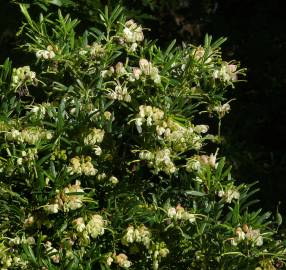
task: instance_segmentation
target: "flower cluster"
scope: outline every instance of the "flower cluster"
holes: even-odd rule
[[[159,242],[161,243],[156,243],[153,245],[153,249],[149,251],[152,256],[153,263],[152,268],[152,270],[158,270],[159,268],[159,264],[162,258],[166,257],[170,252],[168,248],[166,246],[165,242]]]
[[[148,163],[148,167],[153,168],[153,173],[157,174],[161,171],[162,171],[169,175],[175,173],[176,171],[176,167],[171,158],[171,153],[170,149],[166,148],[162,149],[160,149],[154,152],[153,153],[147,150],[144,150],[139,153],[139,158],[142,160],[146,160]]]
[[[89,45],[89,50],[90,54],[93,59],[101,58],[103,57],[105,52],[105,48],[100,44],[96,42],[94,42],[90,47]]]
[[[151,240],[151,233],[148,229],[148,228],[143,225],[139,226],[138,228],[134,228],[134,226],[130,225],[127,229],[126,233],[123,237],[121,243],[128,246],[129,244],[136,243],[141,243],[148,249],[149,249]]]
[[[217,113],[217,114],[220,119],[224,117],[225,115],[225,114],[229,113],[231,108],[230,107],[229,103],[224,103],[226,104],[218,105],[217,105],[211,108],[210,110],[216,113]]]
[[[183,152],[187,150],[194,149],[199,150],[202,146],[203,139],[202,134],[208,131],[208,125],[197,125],[195,126],[190,123],[188,123],[186,127],[170,118],[165,118],[163,111],[155,107],[143,105],[139,106],[139,111],[138,115],[134,119],[136,127],[139,133],[142,133],[142,127],[144,123],[148,127],[155,126],[158,138],[164,145],[168,145],[171,149],[177,152]]]
[[[37,148],[28,148],[27,151],[21,151],[20,155],[21,156],[17,158],[17,165],[21,166],[22,165],[26,162],[33,161],[37,159],[38,157],[37,152]]]
[[[160,84],[161,82],[161,78],[159,74],[159,70],[158,68],[153,66],[151,62],[150,62],[146,59],[143,58],[139,60],[140,73],[138,69],[134,69],[133,73],[135,78],[139,77],[142,73],[143,74],[147,76],[150,76],[151,80],[153,80],[155,84]]]
[[[118,264],[119,267],[125,268],[125,269],[130,267],[132,264],[128,259],[127,255],[123,253],[121,253],[117,255],[116,254],[112,257],[114,258],[109,257],[117,264]],[[108,264],[111,265],[111,261],[112,262],[109,258]]]
[[[115,87],[115,89],[109,91],[107,96],[109,99],[116,100],[120,101],[131,102],[131,97],[126,86],[127,85],[121,85],[118,83]]]
[[[105,131],[101,129],[94,128],[90,130],[88,134],[84,139],[84,143],[85,145],[96,146],[97,144],[102,142],[104,137]]]
[[[67,170],[70,175],[76,174],[89,176],[93,176],[97,174],[98,170],[93,167],[92,160],[90,156],[80,156],[82,157],[74,156],[70,161],[71,165],[67,167]]]
[[[34,105],[30,106],[31,119],[40,119],[40,120],[44,119],[44,118],[46,114],[46,107],[48,107],[51,105],[48,103],[43,103],[45,104],[38,105]]]
[[[211,53],[212,53],[209,49],[208,54],[206,57],[206,52],[205,48],[200,45],[199,47],[198,45],[198,47],[194,49],[192,54],[194,58],[198,61],[203,59],[206,61],[203,63],[207,64],[211,62],[212,60]]]
[[[42,140],[51,140],[53,137],[53,133],[50,131],[44,129],[38,128],[26,128],[22,130],[21,131],[13,128],[13,129],[5,133],[5,136],[6,140],[10,141],[14,141],[20,143],[27,143],[31,145],[35,145],[41,141]]]
[[[257,246],[262,246],[263,244],[263,238],[261,234],[259,229],[253,229],[246,224],[245,224],[241,227],[237,227],[235,230],[235,237],[231,239],[231,243],[233,246],[237,246],[240,242],[245,241]]]
[[[190,213],[183,208],[179,203],[176,207],[171,207],[167,209],[167,213],[168,217],[174,220],[185,220],[190,222],[191,223],[192,223],[196,221],[196,218],[194,214]]]
[[[79,53],[80,56],[84,56],[88,55],[92,60],[97,60],[103,57],[105,53],[105,48],[99,43],[95,42],[91,45],[89,45],[87,44],[84,48],[80,48]]]
[[[24,67],[14,68],[13,67],[12,80],[11,86],[14,88],[17,88],[22,85],[25,84],[35,84],[36,82],[36,73],[32,71],[31,71],[29,66],[22,66]]]
[[[85,246],[89,244],[90,242],[90,237],[94,239],[98,237],[99,235],[103,235],[107,224],[107,223],[106,219],[105,221],[102,216],[98,214],[95,214],[91,216],[91,217],[86,223],[84,219],[85,218],[80,217],[76,219],[72,222],[74,229],[77,231],[80,245]]]
[[[16,245],[20,245],[21,241],[18,236],[14,239],[10,239],[9,244],[10,245],[7,245],[3,242],[1,240],[0,245],[0,269],[2,270],[6,270],[14,268],[21,269],[28,269],[27,264],[28,266],[28,261],[23,260],[23,258],[16,253],[14,249]]]
[[[153,242],[151,239],[151,233],[148,228],[147,228],[143,225],[140,226],[136,228],[134,226],[130,225],[129,226],[126,232],[121,241],[122,243],[123,244],[127,246],[133,243],[141,243],[145,246],[148,251],[148,252],[152,257],[152,268],[153,270],[157,270],[159,266],[159,262],[161,261],[161,258],[166,257],[169,253],[169,251],[164,242],[159,243],[157,242]]]
[[[222,81],[229,82],[237,81],[237,65],[233,64],[230,64],[226,62],[223,62],[219,70],[214,70],[214,71],[213,75],[214,79],[221,79]]]
[[[75,210],[82,207],[83,206],[83,202],[84,196],[85,195],[84,190],[80,187],[81,183],[77,180],[76,183],[72,185],[69,185],[66,187],[60,192],[58,190],[58,193],[54,199],[48,204],[44,206],[44,210],[48,212],[49,213],[58,213],[60,209],[61,210],[65,212],[67,212],[70,210]]]
[[[160,124],[161,121],[164,117],[164,112],[161,110],[155,107],[143,105],[140,105],[139,108],[139,112],[135,120],[136,127],[139,133],[142,133],[142,125],[145,124],[148,126],[156,125]]]
[[[10,249],[3,244],[5,243],[0,242],[0,263],[1,269],[7,269],[12,265],[13,259],[10,253],[9,255],[7,251]]]
[[[197,156],[199,155],[194,156],[187,161],[186,166],[186,171],[189,172],[199,171],[206,166],[214,169],[217,167],[216,158],[216,154],[212,154],[208,156],[207,155],[203,155]]]
[[[36,52],[36,56],[38,59],[42,59],[40,58],[47,60],[47,59],[51,59],[55,57],[55,54],[53,46],[49,45],[48,45],[46,49],[47,50],[39,50]]]
[[[132,47],[137,47],[136,45],[137,45],[137,42],[140,42],[144,40],[144,35],[142,29],[143,28],[139,25],[138,25],[131,19],[125,23],[122,35],[125,42],[128,43],[132,43],[132,45],[134,46]],[[135,46],[133,44],[136,44]]]
[[[201,133],[206,133],[208,129],[208,126],[204,125],[190,126],[186,127],[181,125],[177,123],[171,119],[167,119],[167,121],[163,121],[161,124],[156,126],[156,129],[158,136],[162,136],[165,142],[171,145],[172,149],[178,152],[183,152],[187,150],[193,149],[198,150],[202,147],[202,143],[203,139]]]
[[[235,199],[237,200],[240,198],[240,194],[238,190],[234,187],[227,187],[226,190],[221,190],[218,192],[218,196],[222,198],[225,202],[229,203],[233,202],[231,201]]]

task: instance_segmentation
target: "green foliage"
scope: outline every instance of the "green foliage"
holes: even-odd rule
[[[26,21],[21,30],[27,41],[21,48],[35,57],[31,66],[13,67],[9,59],[1,66],[0,75],[1,106],[0,123],[0,173],[1,215],[0,261],[2,269],[154,269],[274,269],[277,264],[283,265],[285,258],[285,244],[275,238],[276,229],[282,221],[271,222],[271,215],[260,210],[252,212],[248,207],[256,202],[250,198],[257,190],[246,184],[237,185],[223,157],[218,157],[218,151],[208,154],[206,149],[220,139],[218,134],[209,134],[208,116],[214,117],[219,123],[230,107],[226,94],[242,76],[244,72],[235,61],[227,62],[222,60],[220,47],[226,39],[222,38],[214,42],[210,36],[206,36],[203,47],[186,44],[179,47],[174,40],[165,51],[158,47],[155,42],[144,40],[143,28],[132,20],[127,21],[120,6],[111,11],[107,7],[99,13],[100,23],[78,35],[76,29],[80,22],[60,13],[47,16],[40,15],[39,20],[32,18],[25,5],[20,5]],[[205,122],[201,123],[201,114],[205,115]]]

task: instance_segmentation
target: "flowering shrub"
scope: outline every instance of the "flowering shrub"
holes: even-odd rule
[[[213,128],[208,128],[211,121],[200,115],[213,116],[220,121],[231,108],[225,96],[244,72],[235,61],[227,62],[222,60],[220,48],[224,38],[214,42],[206,35],[204,46],[185,45],[177,48],[174,41],[165,51],[158,48],[154,42],[144,40],[144,29],[132,20],[126,21],[120,6],[110,12],[106,9],[100,12],[102,24],[80,35],[75,30],[79,22],[61,14],[54,20],[41,16],[39,21],[32,20],[24,4],[21,9],[27,21],[22,30],[28,41],[22,48],[35,56],[32,66],[13,67],[8,59],[1,67],[0,79],[1,95],[0,136],[1,143],[0,174],[1,212],[0,263],[1,269],[233,269],[274,269],[283,267],[286,250],[282,241],[274,239],[279,223],[271,221],[269,213],[253,212],[248,209],[255,202],[249,198],[253,194],[252,185],[236,184],[231,175],[231,168],[226,166],[224,158],[218,156],[218,151],[208,152],[220,138]]]

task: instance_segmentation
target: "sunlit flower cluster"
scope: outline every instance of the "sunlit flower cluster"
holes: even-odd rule
[[[103,235],[107,224],[107,223],[106,219],[105,221],[102,216],[98,214],[95,214],[91,216],[91,218],[86,221],[85,222],[84,218],[80,217],[76,219],[72,222],[74,229],[78,232],[77,236],[79,240],[80,245],[85,246],[89,244],[90,242],[90,238],[94,239],[101,235]]]
[[[16,245],[12,243],[6,246],[4,242],[0,242],[0,269],[2,270],[15,269],[13,268],[22,269],[27,269],[28,261],[25,261],[22,257],[15,253],[15,252],[12,246]],[[20,244],[20,242],[16,244]]]
[[[259,229],[251,229],[253,228],[248,226],[248,225],[245,224],[241,227],[237,227],[235,230],[235,237],[233,238],[231,238],[231,244],[235,246],[237,246],[240,242],[244,241],[248,241],[247,242],[257,246],[262,246],[263,244],[263,238],[261,234]]]
[[[216,154],[212,154],[210,155],[196,155],[191,158],[187,160],[186,167],[187,172],[192,172],[199,171],[203,168],[207,166],[208,167],[215,169],[217,166],[216,158]]]
[[[109,267],[113,263],[117,264],[119,267],[127,269],[128,268],[132,265],[131,261],[129,261],[127,255],[123,253],[119,253],[117,256],[116,253],[109,253],[108,255],[107,253],[106,263]]]
[[[133,74],[136,80],[138,78],[143,74],[147,76],[150,76],[151,80],[153,80],[155,84],[160,84],[161,82],[161,77],[159,74],[159,70],[157,67],[153,66],[153,64],[146,59],[143,58],[139,60],[139,62],[140,72],[137,68],[133,70]]]
[[[125,23],[122,35],[123,35],[123,38],[126,43],[132,43],[134,48],[135,46],[136,48],[137,43],[138,42],[140,42],[144,40],[144,36],[143,31],[141,26],[136,24],[133,20],[130,20]],[[134,44],[136,44],[136,45],[133,45]]]
[[[26,128],[21,130],[15,129],[13,127],[13,129],[5,133],[5,136],[6,140],[10,141],[14,141],[20,143],[27,143],[31,145],[35,145],[41,141],[42,140],[51,140],[53,137],[53,133],[50,131],[44,129],[38,128]]]
[[[104,137],[105,131],[102,129],[92,128],[84,139],[84,143],[85,145],[96,146],[97,144],[102,142]]]
[[[114,90],[109,90],[107,97],[110,99],[115,100],[129,102],[131,102],[131,95],[130,95],[126,86],[127,85],[122,85],[118,83],[115,87]]]
[[[224,103],[226,104],[219,105],[213,106],[215,107],[210,108],[210,111],[212,111],[216,113],[218,113],[216,114],[220,117],[218,118],[222,118],[226,115],[225,114],[229,113],[231,108],[229,104],[230,103]]]
[[[138,132],[141,133],[142,131],[142,125],[145,124],[148,126],[156,125],[160,124],[161,121],[164,117],[164,112],[161,110],[155,107],[143,105],[140,105],[139,108],[139,112],[136,118],[135,117],[135,122]]]
[[[158,270],[159,268],[159,264],[162,258],[167,257],[167,256],[170,252],[168,248],[166,246],[165,242],[163,242],[157,243],[159,242],[153,244],[152,250],[151,248],[149,252],[151,254],[153,263],[152,266],[152,270]]]
[[[99,58],[103,57],[105,52],[105,48],[100,44],[95,42],[96,43],[94,43],[90,46],[88,47],[89,49],[90,54],[93,59]]]
[[[129,262],[127,255],[123,253],[121,253],[119,254],[114,256],[114,262],[120,267],[125,268],[129,268],[132,264],[130,260]]]
[[[20,156],[19,155],[16,161],[18,166],[19,165],[20,166],[27,162],[30,162],[36,160],[38,157],[37,152],[38,154],[37,148],[28,148],[27,151],[21,151]],[[23,167],[20,168],[23,169]]]
[[[29,66],[22,66],[24,67],[14,68],[13,69],[11,86],[14,88],[16,88],[21,85],[26,84],[34,84],[36,81],[36,73],[32,71],[31,71]]]
[[[47,106],[50,106],[50,104],[46,103],[47,104],[34,105],[30,106],[30,112],[33,117],[34,115],[34,118],[39,119],[44,119],[47,110],[46,109]]]
[[[81,185],[80,181],[76,181],[76,183],[72,185],[69,185],[62,190],[63,191],[58,191],[58,192],[54,199],[48,204],[44,206],[43,207],[46,212],[51,213],[57,213],[61,211],[67,212],[71,210],[75,210],[81,208],[83,205],[84,195],[85,195],[84,191],[81,187],[80,185]]]
[[[220,190],[218,193],[218,196],[222,198],[226,203],[230,203],[234,200],[238,200],[240,198],[240,194],[238,190],[234,187],[228,187],[224,190]]]
[[[200,46],[199,46],[193,50],[193,54],[194,58],[198,61],[204,59],[205,61],[204,63],[206,64],[211,62],[212,61],[212,57],[210,56],[212,52],[208,50],[208,55],[206,55],[206,51],[204,47]]]
[[[223,62],[219,70],[214,70],[213,75],[214,79],[220,79],[223,81],[230,82],[237,81],[237,65],[233,64],[230,64],[226,62]]]
[[[0,263],[1,269],[7,269],[11,266],[13,262],[13,258],[12,258],[11,254],[8,253],[9,248],[4,245],[4,243],[0,242]]]
[[[71,164],[67,168],[68,173],[71,175],[76,174],[90,176],[94,176],[99,171],[93,167],[95,166],[91,163],[92,160],[90,156],[80,156],[82,157],[74,156],[70,161]]]
[[[191,223],[195,222],[196,220],[196,219],[195,215],[186,211],[184,207],[183,208],[180,204],[175,207],[171,207],[167,209],[166,209],[168,217],[174,220],[185,220],[190,222]]]
[[[39,59],[45,59],[45,60],[54,58],[56,55],[54,51],[54,48],[50,45],[48,45],[46,49],[47,50],[38,50],[36,53],[36,57]]]
[[[170,144],[173,150],[179,152],[183,152],[187,150],[194,149],[198,150],[202,147],[202,143],[203,139],[200,133],[206,133],[209,127],[205,125],[198,125],[193,127],[191,126],[187,127],[183,126],[176,122],[170,119],[166,120],[168,121],[163,121],[161,124],[156,126],[156,129],[158,136],[162,136],[165,142]]]
[[[146,160],[148,164],[149,167],[152,168],[154,173],[157,174],[161,171],[165,172],[167,174],[172,174],[177,171],[176,167],[171,158],[171,153],[170,149],[166,148],[162,149],[160,149],[153,152],[151,152],[147,150],[142,150],[139,154],[139,158],[142,160]]]
[[[123,244],[128,246],[129,244],[136,243],[141,243],[148,249],[149,249],[151,241],[151,233],[148,228],[143,225],[140,226],[136,228],[133,227],[135,226],[130,225],[127,229],[126,234],[123,236],[122,241]]]

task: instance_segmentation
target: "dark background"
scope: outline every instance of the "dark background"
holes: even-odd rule
[[[223,134],[225,138],[220,154],[226,155],[233,165],[233,174],[240,182],[252,182],[258,180],[261,191],[257,196],[261,199],[261,206],[267,210],[275,210],[279,202],[283,202],[279,210],[286,215],[286,153],[285,149],[286,127],[286,102],[284,93],[286,84],[286,36],[285,31],[286,17],[282,1],[267,1],[233,0],[224,1],[202,0],[157,1],[151,0],[130,1],[122,0],[122,4],[126,7],[128,16],[134,17],[146,27],[150,27],[152,31],[146,33],[152,38],[158,39],[158,43],[163,47],[175,37],[179,43],[184,40],[196,44],[201,43],[206,32],[217,38],[223,36],[228,37],[228,41],[223,47],[223,55],[227,60],[236,59],[240,61],[242,66],[247,68],[247,82],[242,82],[230,93],[230,97],[235,97],[236,101],[232,102],[232,111],[223,121]],[[8,55],[12,59],[15,65],[20,65],[26,61],[26,56],[14,49],[21,43],[14,37],[23,19],[17,6],[10,4],[9,1],[0,0],[0,58],[1,64]],[[108,1],[111,6],[113,1],[80,0],[62,7],[66,11],[81,19],[86,27],[92,26],[96,22],[97,14],[96,9],[105,5]],[[32,13],[37,14],[42,9],[37,6],[33,6]],[[47,8],[55,10],[59,7],[51,5]]]

